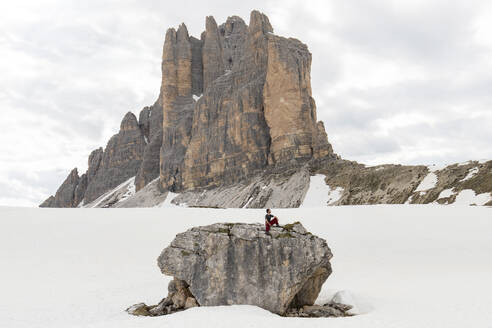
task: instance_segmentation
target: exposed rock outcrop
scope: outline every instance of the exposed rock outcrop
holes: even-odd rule
[[[162,185],[165,189],[175,190],[176,186],[181,184],[181,178],[182,164],[187,145],[189,141],[195,102],[192,97],[192,84],[194,80],[192,77],[192,62],[193,54],[192,47],[186,26],[182,23],[177,32],[172,28],[167,31],[163,50],[162,69],[162,80],[161,93],[163,97],[163,125],[162,142],[160,153],[160,177]],[[194,88],[199,90],[198,85]],[[196,83],[200,82],[195,78]]]
[[[166,33],[162,58],[162,78],[160,94],[155,104],[142,110],[138,122],[131,112],[125,116],[119,133],[111,138],[104,151],[100,150],[90,155],[88,171],[77,193],[76,202],[87,204],[134,175],[136,191],[143,188],[159,174],[162,191],[183,191],[232,185],[255,176],[272,166],[278,166],[290,169],[304,165],[309,160],[334,156],[321,123],[316,122],[316,109],[311,95],[310,82],[311,55],[304,44],[298,41],[274,36],[272,27],[267,17],[258,11],[252,11],[248,25],[238,16],[229,17],[220,27],[212,16],[206,17],[205,30],[200,39],[189,36],[186,26],[182,23],[177,30],[171,28]]]
[[[309,187],[310,177],[309,169],[305,167],[298,170],[292,170],[274,174],[270,172],[266,172],[262,174],[232,185],[219,187],[208,190],[200,191],[187,191],[180,194],[172,200],[172,203],[177,205],[184,204],[189,207],[237,208],[294,208],[300,206]]]
[[[126,310],[129,314],[139,316],[159,316],[173,313],[199,306],[198,303],[189,290],[189,286],[183,280],[173,279],[168,286],[168,296],[163,299],[156,305],[148,306],[144,303],[135,304]]]
[[[160,151],[162,140],[162,102],[160,96],[154,105],[143,109],[140,113],[138,123],[133,113],[127,113],[121,123],[119,133],[113,136],[108,143],[105,149],[99,148],[91,152],[88,159],[88,169],[79,179],[75,191],[71,207],[82,206],[94,207],[96,200],[120,185],[128,181],[130,177],[135,177],[135,187],[137,191],[141,189],[159,176]],[[106,207],[116,206],[124,194],[127,198],[128,194],[125,189],[123,193],[115,191],[117,197],[110,197],[111,201],[102,202],[97,206]],[[42,207],[61,207],[51,197],[44,202]]]
[[[328,157],[333,154],[322,125],[317,123],[314,102],[311,96],[310,79],[311,55],[304,44],[296,40],[276,37],[272,34],[273,30],[266,16],[257,11],[252,11],[249,27],[237,16],[229,17],[225,24],[218,27],[213,17],[206,17],[206,30],[202,37],[203,96],[195,104],[186,99],[190,93],[188,79],[179,76],[189,76],[189,37],[182,24],[176,38],[173,28],[168,31],[164,48],[163,65],[164,124],[163,142],[161,152],[161,180],[163,188],[173,191],[180,191],[231,185],[253,176],[271,165],[287,166],[300,165],[314,158]]]
[[[104,151],[100,165],[94,176],[91,180],[87,188],[85,195],[85,203],[91,202],[108,190],[112,189],[131,177],[136,175],[142,162],[145,145],[146,145],[144,136],[139,126],[135,115],[129,112],[125,116],[121,123],[119,133],[113,136],[108,143]]]
[[[268,63],[266,69],[267,73],[263,93],[265,118],[270,130],[271,141],[269,163],[274,164],[283,164],[293,160],[306,160],[325,157],[332,153],[332,149],[327,139],[322,122],[317,123],[315,102],[311,95],[310,73],[311,57],[306,45],[295,39],[288,39],[268,33]]]
[[[222,58],[211,53],[206,53],[208,40],[213,37],[212,43],[218,48],[221,44],[214,20],[207,18],[207,32],[205,36],[203,64],[204,68],[204,93],[195,106],[190,138],[182,164],[182,183],[176,186],[175,191],[195,189],[201,187],[212,187],[231,184],[241,180],[255,172],[264,169],[267,163],[269,140],[268,129],[264,120],[261,91],[263,84],[265,72],[263,67],[253,65],[257,54],[256,36],[246,29],[241,29],[242,33],[248,33],[241,38],[237,38],[236,43],[244,40],[245,44],[236,44],[236,49],[244,49],[242,55],[236,64],[232,63],[232,70],[224,72]],[[211,64],[210,73],[208,79],[205,73]],[[216,77],[213,81],[210,76]],[[219,48],[218,54],[222,53]]]
[[[481,163],[475,161],[459,164],[454,164],[439,168],[423,166],[385,165],[369,167],[353,162],[341,160],[322,163],[324,165],[315,172],[326,175],[325,183],[332,188],[340,188],[344,190],[342,197],[331,205],[393,204],[426,204],[430,203],[445,204],[452,204],[456,202],[461,192],[469,192],[479,196],[476,202],[471,199],[469,204],[486,205],[488,201],[492,201],[492,161]],[[435,178],[428,186],[424,180],[431,176]]]
[[[79,180],[78,172],[75,167],[70,173],[62,184],[59,188],[54,196],[53,207],[59,207],[64,208],[71,207],[75,207],[79,204],[75,200],[75,195]]]
[[[325,241],[307,232],[302,225],[296,223],[285,228],[274,228],[269,236],[265,234],[263,224],[217,224],[201,227],[196,227],[177,235],[169,247],[163,250],[158,259],[158,264],[162,272],[185,282],[189,286],[189,290],[200,306],[207,306],[241,304],[249,304],[256,305],[279,314],[284,314],[289,307],[297,307],[314,304],[322,285],[331,273],[330,261],[332,254]]]
[[[51,207],[55,207],[55,197],[53,196],[51,196],[49,197],[38,206],[42,208],[48,207],[47,208]]]
[[[144,108],[141,112],[139,118],[139,125],[146,141],[146,146],[144,150],[142,162],[136,176],[135,181],[136,191],[139,191],[156,178],[159,177],[160,167],[160,151],[162,143],[162,104],[159,99],[153,106]]]
[[[193,207],[232,208],[277,208],[307,206],[382,204],[426,204],[430,203],[447,204],[492,205],[492,161],[484,162],[471,161],[466,163],[449,165],[438,169],[424,166],[383,165],[368,167],[352,161],[340,160],[322,161],[316,166],[308,165],[302,168],[281,171],[269,170],[235,184],[205,190],[185,191],[166,201],[171,204]],[[317,204],[305,204],[305,197],[311,188],[313,174],[323,177],[325,188],[317,189],[318,200]],[[430,175],[435,175],[435,183],[424,188],[420,187]],[[162,198],[150,200],[147,193],[145,204],[162,203]],[[320,199],[330,197],[325,203]],[[133,197],[141,197],[137,194]]]
[[[73,202],[72,207],[75,207],[82,203],[84,199],[88,184],[88,179],[87,174],[83,174],[79,179],[76,187],[74,193],[74,198]]]
[[[203,43],[202,53],[203,73],[203,89],[206,90],[210,87],[211,83],[217,79],[220,76],[224,74],[224,68],[222,56],[222,47],[218,27],[215,19],[211,16],[206,16],[206,29],[202,37]]]
[[[163,250],[157,261],[162,273],[173,276],[174,280],[169,285],[169,295],[156,306],[149,307],[142,303],[128,309],[129,313],[144,315],[159,315],[166,314],[192,306],[209,306],[243,304],[255,305],[281,315],[292,314],[313,305],[324,282],[332,272],[330,261],[332,254],[324,239],[315,236],[308,232],[299,222],[278,228],[272,228],[271,235],[265,234],[263,225],[257,224],[227,223],[219,223],[207,226],[195,227],[183,233],[178,234],[168,247]],[[329,311],[325,311],[324,316],[330,316]]]
[[[364,165],[353,162],[342,160],[338,160],[322,164],[324,165],[316,171],[325,175],[325,182],[332,188],[342,188],[344,191],[342,197],[330,205],[348,205],[371,204],[403,204],[425,176],[427,171],[426,166],[383,165],[376,167],[365,167]]]
[[[88,182],[91,182],[96,175],[97,172],[102,162],[104,152],[102,147],[99,148],[91,152],[88,159],[88,169],[86,174],[87,176]]]
[[[115,207],[129,208],[136,207],[153,207],[160,206],[166,199],[168,195],[168,192],[161,192],[160,187],[159,179],[157,178],[152,181],[137,193],[118,202]],[[104,206],[104,202],[99,206]]]

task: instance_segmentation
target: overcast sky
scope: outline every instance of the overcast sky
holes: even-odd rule
[[[392,1],[351,0],[335,1],[235,1],[73,0],[0,1],[0,141],[0,205],[35,206],[54,192],[73,167],[79,167],[79,173],[86,171],[89,151],[106,144],[110,136],[118,131],[120,121],[127,111],[138,112],[155,101],[160,87],[160,59],[166,29],[185,22],[190,33],[198,38],[204,29],[205,15],[213,15],[220,25],[230,15],[239,15],[248,23],[250,10],[257,9],[268,15],[276,34],[299,39],[307,44],[313,56],[312,71],[312,87],[318,110],[318,119],[323,120],[333,149],[344,158],[372,165],[386,163],[419,164],[440,164],[492,157],[492,7],[489,1],[434,1],[426,0]]]

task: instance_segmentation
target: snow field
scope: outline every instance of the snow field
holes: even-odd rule
[[[282,224],[300,220],[309,231],[326,239],[334,255],[332,261],[333,273],[325,283],[318,299],[322,303],[329,300],[339,291],[347,291],[363,315],[346,318],[322,318],[318,319],[284,318],[252,306],[230,306],[193,309],[167,316],[154,318],[132,317],[123,310],[137,302],[155,304],[166,295],[169,278],[160,273],[155,261],[160,251],[169,244],[176,234],[193,226],[221,222],[263,222],[263,209],[204,209],[178,207],[143,209],[62,209],[0,208],[0,273],[0,327],[16,328],[83,327],[125,328],[130,327],[320,327],[403,327],[490,327],[492,296],[492,267],[491,208],[484,207],[416,205],[377,205],[290,209],[272,209]]]

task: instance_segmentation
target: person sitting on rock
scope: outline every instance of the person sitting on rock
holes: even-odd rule
[[[266,210],[265,222],[266,234],[270,234],[269,231],[270,231],[270,227],[274,225],[274,224],[278,227],[279,227],[278,218],[275,216],[271,214],[271,210],[269,209]]]

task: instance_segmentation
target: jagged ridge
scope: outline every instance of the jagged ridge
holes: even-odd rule
[[[218,27],[212,15],[206,18],[206,29],[199,39],[189,36],[186,26],[182,23],[177,31],[172,28],[167,31],[163,48],[161,92],[155,104],[142,110],[138,120],[129,112],[123,120],[119,133],[112,137],[104,150],[98,149],[90,155],[88,172],[79,178],[77,172],[72,172],[54,197],[44,202],[42,206],[71,207],[90,202],[133,176],[138,191],[159,175],[161,190],[181,191],[215,187],[234,184],[263,171],[268,167],[298,167],[313,159],[335,157],[321,122],[317,122],[315,103],[311,96],[310,77],[311,55],[306,46],[299,41],[273,35],[273,29],[267,17],[258,11],[252,11],[249,26],[240,17],[234,16]]]
[[[460,191],[468,189],[483,196],[492,191],[492,162],[449,166],[436,173],[437,185],[424,192],[417,189],[421,183],[430,173],[426,166],[387,165],[371,168],[355,162],[343,160],[332,151],[323,123],[316,118],[316,106],[311,94],[310,76],[311,56],[306,45],[295,39],[276,36],[267,17],[258,11],[252,11],[248,26],[240,17],[232,16],[219,27],[212,16],[206,17],[205,30],[199,39],[189,35],[185,25],[181,24],[177,30],[171,28],[166,32],[162,60],[162,77],[160,93],[156,102],[140,112],[138,121],[132,113],[126,114],[119,132],[111,138],[105,149],[99,148],[91,153],[87,172],[79,177],[77,169],[72,170],[57,192],[39,206],[44,207],[74,207],[89,203],[135,176],[135,191],[143,190],[136,196],[119,203],[103,202],[99,206],[154,206],[160,203],[169,191],[181,193],[173,202],[196,206],[227,207],[297,207],[301,205],[308,189],[310,175],[323,174],[328,185],[344,192],[331,205],[394,203],[454,203]],[[463,181],[470,170],[477,170],[475,175]],[[492,205],[492,200],[481,203]]]

